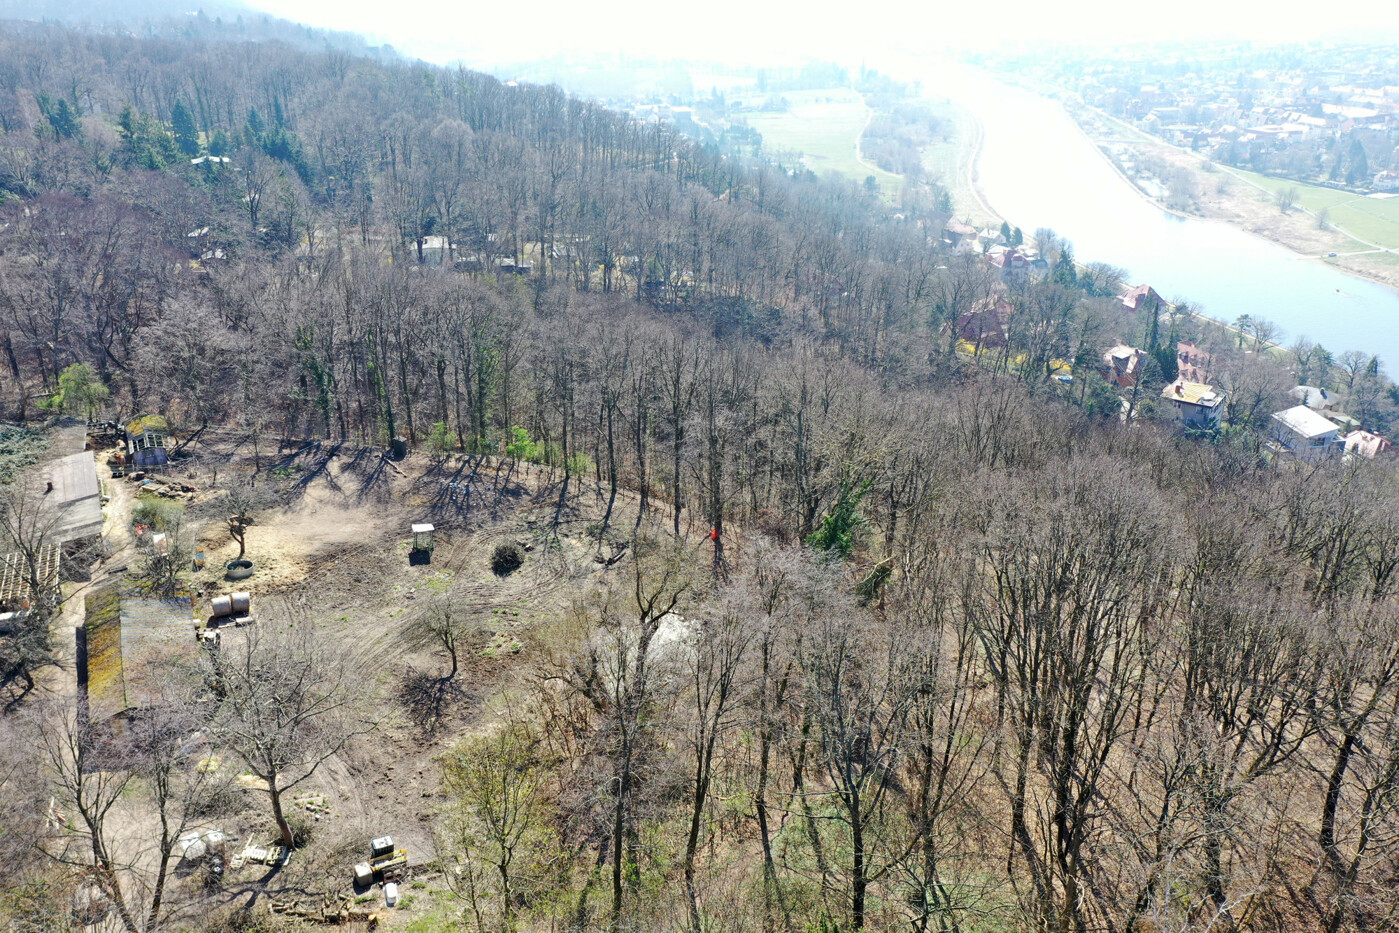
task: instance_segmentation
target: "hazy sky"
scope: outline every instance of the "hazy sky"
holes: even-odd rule
[[[866,60],[875,68],[885,50],[909,52],[948,47],[984,47],[991,43],[1135,42],[1157,38],[1248,38],[1263,42],[1297,40],[1340,34],[1346,29],[1374,40],[1382,30],[1399,36],[1399,2],[1366,4],[1335,20],[1325,15],[1326,6],[1297,0],[1175,0],[1167,4],[1109,0],[1045,0],[1041,2],[980,2],[976,0],[867,3],[821,1],[800,3],[771,0],[709,0],[699,3],[616,0],[593,3],[564,0],[385,3],[381,0],[247,0],[279,16],[318,26],[361,32],[415,56],[443,63],[458,58],[479,67],[579,50],[623,52],[646,58],[673,56],[695,59],[778,62],[816,56],[851,63]]]

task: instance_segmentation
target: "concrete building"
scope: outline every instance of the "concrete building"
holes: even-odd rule
[[[1300,459],[1312,461],[1324,459],[1337,454],[1341,448],[1339,441],[1339,426],[1311,409],[1304,404],[1272,414],[1272,437],[1275,442],[1292,453]]]

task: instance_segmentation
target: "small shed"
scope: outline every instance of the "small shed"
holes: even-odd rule
[[[425,523],[411,525],[412,537],[412,551],[417,552],[431,552],[434,547],[435,528],[433,524]]]
[[[134,465],[138,468],[148,469],[165,465],[168,461],[168,447],[170,431],[168,422],[163,416],[149,414],[140,416],[127,423],[125,427],[128,452]]]

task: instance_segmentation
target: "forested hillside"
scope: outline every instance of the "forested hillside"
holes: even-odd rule
[[[383,446],[396,436],[445,461],[543,464],[553,525],[540,539],[564,552],[562,519],[584,515],[598,557],[565,577],[568,599],[480,689],[509,711],[491,721],[473,698],[460,744],[434,750],[444,781],[430,791],[441,899],[415,929],[530,930],[1382,930],[1399,910],[1399,494],[1386,461],[1298,463],[1271,456],[1257,433],[1294,384],[1279,357],[1182,314],[1147,322],[1122,308],[1112,269],[1075,267],[1069,246],[1042,232],[1045,272],[1005,283],[983,261],[944,250],[939,218],[914,187],[892,206],[862,188],[739,162],[549,88],[509,87],[480,74],[248,42],[141,40],[12,23],[0,33],[0,401],[10,419],[36,421],[79,395],[107,413],[162,412],[186,435],[205,425],[269,444]],[[115,929],[281,929],[256,897],[271,877],[213,890],[117,856],[123,836],[86,820],[94,799],[159,799],[153,828],[182,805],[207,817],[214,804],[169,792],[195,779],[178,755],[154,776],[137,753],[89,772],[31,715],[56,657],[7,653],[9,695],[0,760],[0,915],[16,930],[76,928],[67,886],[94,877]],[[1124,338],[1148,346],[1157,383],[1180,337],[1208,344],[1230,402],[1230,428],[1193,439],[1149,418],[1155,392],[1115,394],[1096,373],[1103,349]],[[1009,309],[1003,345],[959,347],[959,322],[997,297]],[[1386,385],[1357,361],[1347,402],[1368,421],[1387,418]],[[206,740],[239,755],[236,709],[210,719]],[[386,707],[388,671],[336,681]],[[238,690],[222,682],[213,705],[232,710]],[[308,589],[299,620],[332,598]],[[331,640],[352,610],[317,622]],[[53,854],[70,830],[87,846]],[[127,768],[131,784],[94,786]]]

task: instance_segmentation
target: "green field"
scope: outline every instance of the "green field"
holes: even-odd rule
[[[862,162],[857,158],[856,143],[871,113],[859,94],[848,87],[811,91],[793,91],[780,94],[789,102],[788,111],[780,113],[760,113],[748,115],[747,122],[763,136],[763,150],[779,159],[786,153],[798,155],[807,168],[819,175],[838,173],[859,182],[873,174],[887,194],[895,192],[901,184],[901,177]]]
[[[946,136],[921,150],[922,161],[930,179],[937,181],[945,187],[952,198],[954,215],[960,219],[969,219],[977,225],[999,225],[1002,218],[984,206],[972,189],[972,175],[979,129],[974,118],[963,108],[946,99],[929,97],[922,101],[939,119],[947,129]]]
[[[1276,178],[1220,165],[1220,168],[1246,181],[1273,192],[1294,188],[1297,192],[1296,205],[1316,215],[1326,209],[1330,224],[1335,228],[1363,241],[1385,248],[1399,248],[1399,198],[1378,199],[1280,178]]]

